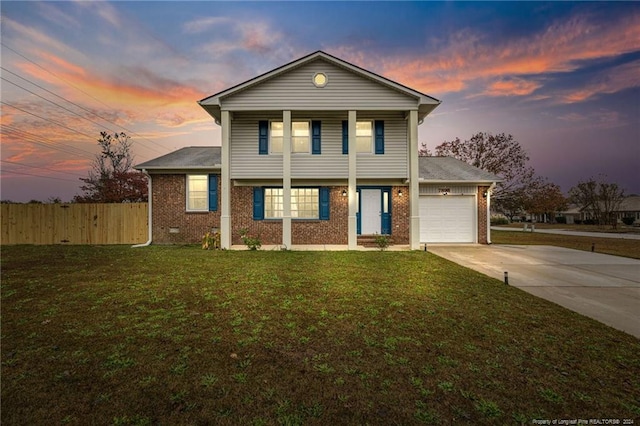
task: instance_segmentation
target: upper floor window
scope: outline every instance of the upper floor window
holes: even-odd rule
[[[373,144],[373,136],[372,121],[358,121],[356,124],[356,152],[361,153],[371,153]]]
[[[291,138],[291,152],[298,153],[308,153],[310,150],[310,126],[308,121],[292,121]],[[270,125],[270,148],[271,153],[282,153],[283,149],[284,131],[283,122],[277,121],[272,121]]]

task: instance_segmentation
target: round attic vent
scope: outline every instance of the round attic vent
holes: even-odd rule
[[[327,76],[323,73],[316,73],[313,77],[313,84],[317,87],[325,87],[328,81]]]

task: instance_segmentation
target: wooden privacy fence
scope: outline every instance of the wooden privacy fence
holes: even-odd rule
[[[125,203],[121,204],[1,204],[1,244],[137,244],[146,242],[148,238],[148,203]]]

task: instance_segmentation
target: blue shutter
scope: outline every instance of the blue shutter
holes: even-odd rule
[[[208,177],[208,186],[209,194],[208,192],[209,202],[209,211],[217,211],[218,207],[218,176],[211,173]]]
[[[321,121],[312,121],[312,154],[321,154]]]
[[[254,187],[253,192],[253,220],[264,220],[264,189],[261,187]]]
[[[268,155],[268,125],[269,125],[268,121],[259,121],[259,136],[258,140],[259,144],[259,155]]]
[[[348,121],[342,121],[342,154],[348,154]]]
[[[375,121],[375,154],[384,154],[384,121]]]
[[[330,189],[327,187],[321,187],[319,190],[319,207],[320,205],[319,218],[321,220],[329,220],[330,216]]]

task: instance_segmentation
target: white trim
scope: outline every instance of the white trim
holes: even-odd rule
[[[291,164],[292,126],[291,111],[286,109],[283,113],[283,152],[282,154],[283,164],[282,168],[283,172],[283,198],[282,239],[282,245],[286,248],[290,248],[292,241],[292,232],[291,227],[292,223],[291,212]]]
[[[348,201],[349,205],[348,210],[348,246],[349,250],[353,250],[357,249],[357,220],[356,216],[357,208],[357,163],[356,140],[356,132],[357,112],[352,110],[348,112]]]
[[[268,120],[269,125],[268,132],[268,151],[269,155],[281,155],[284,151],[284,121],[277,119]],[[272,151],[272,129],[271,127],[272,123],[283,123],[283,151],[277,152]],[[311,154],[312,150],[312,120],[308,119],[291,119],[291,125],[289,131],[291,134],[291,145],[293,148],[293,138],[291,126],[292,127],[294,123],[307,123],[308,127],[307,146],[308,147],[307,151],[301,151],[297,152],[289,151],[294,155],[307,154]]]
[[[153,236],[153,229],[152,225],[153,221],[152,210],[152,202],[153,198],[152,185],[152,181],[151,176],[147,173],[146,169],[140,170],[147,176],[148,182],[148,239],[145,243],[133,245],[131,248],[137,248],[149,246],[151,244]]]
[[[418,115],[417,111],[409,111],[408,127],[409,147],[410,145],[409,158],[410,180],[409,184],[410,216],[410,248],[417,251],[420,247],[420,221],[419,198],[419,169],[418,146]]]
[[[230,142],[231,120],[229,111],[222,111],[221,118],[222,125],[221,134],[222,147],[221,148],[221,161],[222,165],[221,176],[221,214],[220,219],[221,249],[230,249],[232,240],[231,235],[231,209],[230,202],[231,198],[230,191],[231,184],[230,175]]]

